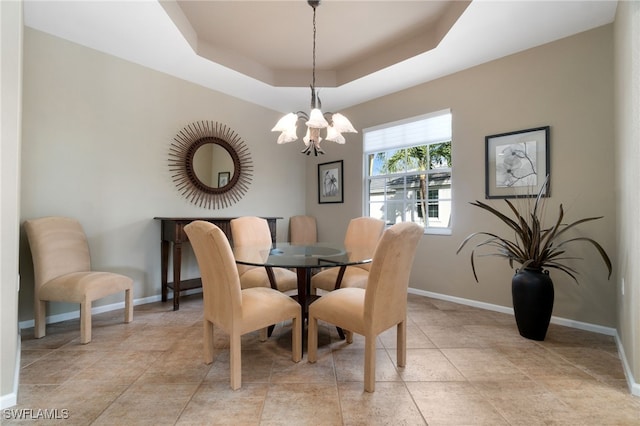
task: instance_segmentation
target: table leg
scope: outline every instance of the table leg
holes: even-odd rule
[[[297,299],[301,307],[302,317],[303,325],[302,323],[303,335],[301,341],[302,349],[303,354],[306,339],[305,338],[305,325],[308,318],[308,305],[307,296],[310,292],[310,281],[311,275],[309,269],[305,267],[296,268],[297,274],[297,282],[298,292]]]
[[[272,289],[278,290],[277,284],[275,278],[275,276],[273,272],[273,268],[270,266],[265,266],[265,269]]]
[[[340,266],[339,272],[337,278],[336,277],[336,282],[334,288],[334,290],[336,290],[340,288],[343,277],[346,271],[346,266]]]
[[[336,290],[340,288],[343,277],[346,270],[346,266],[341,266],[337,277],[336,282],[334,289],[335,290]],[[343,329],[339,327],[336,327],[338,333],[341,340],[345,340],[345,335]]]
[[[161,298],[162,302],[166,302],[168,294],[168,268],[169,248],[170,242],[162,239],[161,244]]]
[[[179,310],[180,283],[181,277],[181,263],[182,243],[176,242],[173,247],[173,310],[175,311]]]
[[[301,306],[302,312],[303,321],[306,321],[307,317],[308,310],[307,301],[307,296],[310,291],[310,275],[308,272],[308,268],[304,267],[296,268],[297,274],[297,289],[298,293],[297,298]]]

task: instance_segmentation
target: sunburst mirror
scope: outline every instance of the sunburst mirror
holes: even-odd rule
[[[252,179],[253,168],[250,153],[244,141],[231,129],[223,124],[210,121],[200,121],[189,124],[177,133],[172,142],[169,151],[169,166],[174,183],[183,196],[198,206],[213,209],[225,208],[239,201],[248,189]]]

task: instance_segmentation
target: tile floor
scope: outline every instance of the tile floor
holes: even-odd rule
[[[357,335],[352,345],[345,344],[330,325],[321,326],[319,361],[310,365],[305,358],[297,365],[290,360],[290,329],[285,323],[277,326],[269,342],[259,342],[257,332],[243,336],[242,388],[234,392],[229,389],[227,336],[216,331],[217,358],[210,366],[202,362],[201,296],[195,295],[182,298],[180,311],[172,312],[169,302],[136,306],[132,324],[122,324],[122,310],[94,316],[92,343],[80,346],[78,320],[49,325],[45,339],[33,339],[31,330],[22,330],[21,372],[18,405],[11,409],[30,409],[33,418],[41,408],[68,419],[41,421],[47,424],[90,425],[462,425],[640,425],[640,399],[629,394],[613,337],[552,325],[544,343],[520,338],[512,316],[414,295],[409,296],[407,367],[395,368],[395,328],[380,336],[377,343],[376,393],[363,393],[363,339]],[[2,424],[22,424],[26,422],[12,419],[3,412]]]

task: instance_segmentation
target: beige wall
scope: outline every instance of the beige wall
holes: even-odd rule
[[[304,160],[295,146],[275,146],[276,135],[269,131],[280,115],[275,112],[27,28],[25,33],[24,100],[24,121],[21,206],[22,220],[47,215],[70,215],[80,220],[88,235],[94,268],[124,273],[134,279],[135,299],[157,296],[160,292],[160,227],[154,216],[227,216],[256,215],[285,217],[278,224],[278,239],[285,240],[290,215],[304,213]],[[197,207],[182,197],[172,182],[168,166],[168,149],[175,134],[189,123],[200,120],[213,120],[228,125],[246,142],[253,160],[254,179],[247,193],[241,201],[226,209],[213,210]],[[24,235],[21,246],[22,285],[19,314],[21,321],[32,319],[32,264]],[[197,268],[192,254],[188,250],[185,277],[197,275]],[[53,303],[51,313],[75,311],[77,306]],[[122,296],[112,296],[96,303],[100,305],[122,301]]]
[[[0,2],[0,125],[0,200],[1,207],[0,222],[0,299],[2,306],[0,313],[0,393],[0,409],[16,404],[17,392],[16,373],[19,361],[19,340],[17,316],[19,279],[18,274],[19,213],[20,163],[20,143],[22,48],[22,2]]]
[[[613,78],[612,29],[609,25],[479,66],[420,86],[359,105],[344,112],[359,129],[451,107],[453,117],[453,232],[452,236],[426,235],[420,243],[411,278],[413,288],[507,307],[511,306],[510,279],[513,273],[502,259],[482,258],[477,264],[480,283],[474,283],[467,250],[456,256],[456,249],[466,235],[478,230],[506,232],[496,220],[467,202],[484,199],[484,136],[493,134],[547,125],[551,126],[550,150],[552,195],[547,204],[549,212],[555,214],[561,202],[565,206],[567,220],[603,215],[605,219],[583,226],[583,232],[601,242],[615,263],[617,256],[615,237],[615,209],[613,119]],[[566,276],[552,271],[556,292],[554,316],[609,327],[616,325],[616,276],[607,282],[606,269],[595,252],[584,246],[576,245],[572,254],[586,258],[584,262],[575,263],[580,272],[580,286]],[[346,202],[342,205],[317,205],[315,190],[307,191],[307,213],[318,216],[320,238],[336,239],[342,235],[350,218],[362,214],[362,135],[348,135],[345,147],[326,143],[327,156],[319,158],[318,162],[344,159]],[[306,170],[310,189],[318,183],[315,169]],[[494,205],[501,207],[502,201],[494,201]],[[323,99],[328,106],[331,99]]]
[[[616,66],[615,81],[615,125],[617,152],[616,162],[617,194],[616,201],[619,207],[617,217],[618,253],[620,253],[618,264],[620,280],[624,279],[624,292],[620,283],[616,286],[618,302],[618,331],[630,369],[635,379],[635,393],[640,396],[640,294],[640,267],[636,264],[640,256],[640,222],[637,215],[640,210],[640,194],[638,190],[640,178],[640,91],[640,2],[619,2],[615,24],[615,62]]]

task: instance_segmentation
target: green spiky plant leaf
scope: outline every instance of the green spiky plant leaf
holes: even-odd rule
[[[565,255],[567,246],[572,243],[579,242],[586,242],[595,248],[600,255],[608,270],[608,279],[612,272],[612,264],[606,252],[599,243],[589,237],[578,237],[566,239],[562,239],[566,232],[581,224],[603,218],[602,216],[584,218],[568,224],[563,223],[564,213],[562,204],[560,204],[557,220],[549,229],[542,226],[543,191],[548,183],[548,176],[537,195],[532,209],[527,212],[520,212],[513,203],[506,199],[504,200],[509,209],[510,213],[504,213],[489,205],[480,201],[471,202],[470,204],[489,212],[502,221],[514,234],[514,239],[508,239],[492,233],[483,231],[472,233],[463,240],[456,252],[457,255],[471,241],[482,235],[486,238],[476,243],[471,252],[470,259],[475,280],[478,281],[475,265],[476,250],[487,247],[494,250],[490,255],[506,258],[512,268],[518,263],[523,268],[539,269],[556,269],[569,275],[577,283],[577,271],[564,263],[568,260],[577,259]]]

